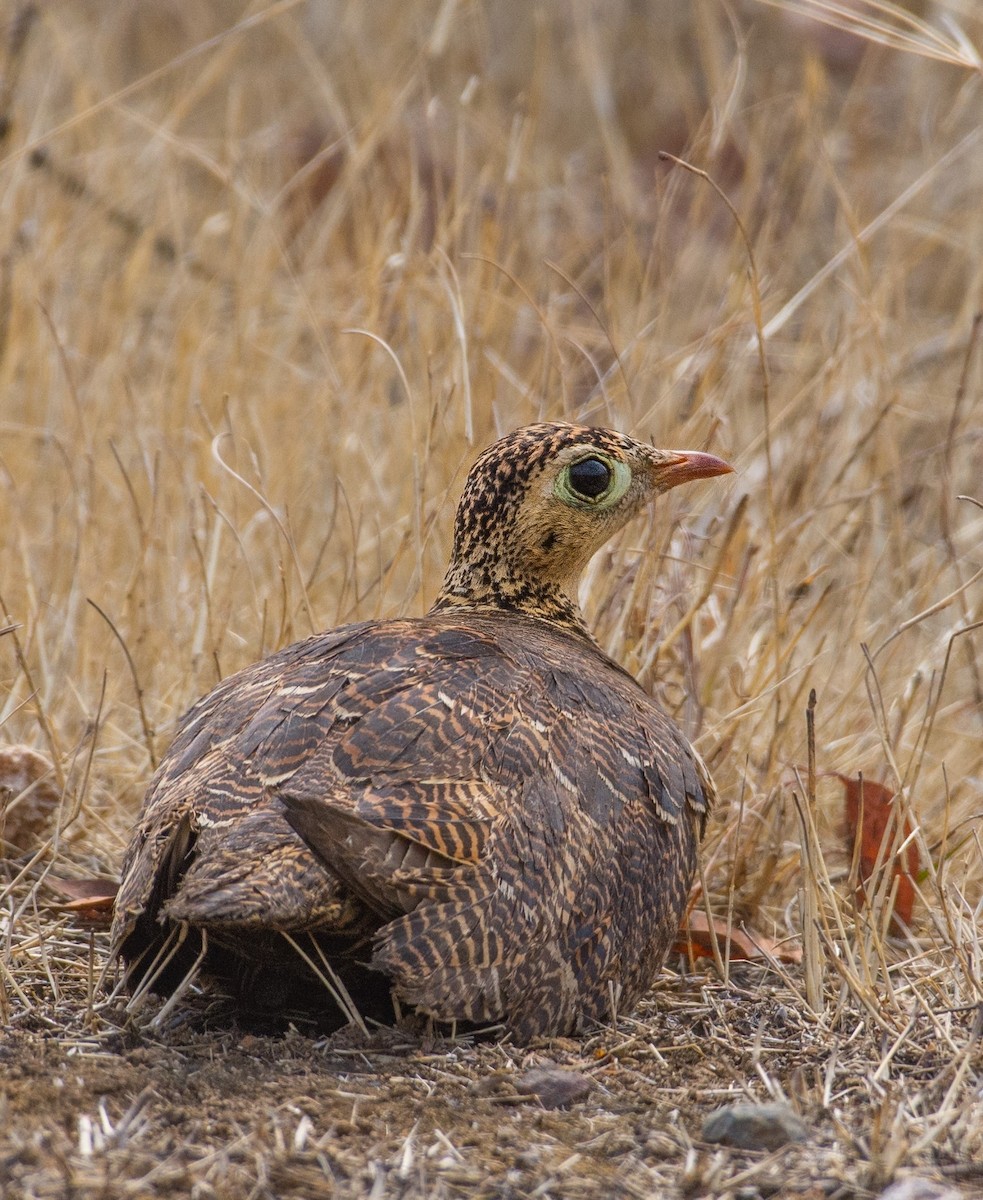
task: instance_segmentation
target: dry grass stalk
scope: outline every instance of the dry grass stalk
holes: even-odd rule
[[[979,52],[949,14],[942,15],[948,31],[944,33],[902,5],[883,0],[758,0],[790,14],[807,17],[853,36],[890,49],[916,54],[950,64],[978,71],[983,68]]]

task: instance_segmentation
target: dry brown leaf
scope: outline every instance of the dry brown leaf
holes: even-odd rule
[[[118,884],[108,880],[92,879],[68,879],[48,875],[44,881],[47,887],[63,898],[62,902],[47,904],[49,909],[70,914],[83,923],[98,926],[108,926],[111,922]]]
[[[25,744],[0,747],[0,860],[4,855],[5,850],[22,853],[32,851],[47,837],[61,798],[60,792],[56,785],[54,768],[49,760]]]
[[[749,961],[773,958],[785,963],[797,963],[801,961],[801,950],[797,945],[785,941],[779,942],[757,932],[730,926],[722,919],[714,918],[711,934],[711,927],[704,912],[695,910],[688,915],[680,929],[672,953],[687,955],[691,960],[713,956],[713,939],[715,935],[722,955],[732,961]]]
[[[861,909],[867,903],[869,882],[884,844],[883,861],[897,882],[890,927],[892,934],[899,934],[911,923],[915,894],[914,879],[920,869],[920,858],[917,846],[912,840],[900,855],[890,859],[890,850],[896,839],[897,825],[901,811],[890,788],[881,783],[833,772],[845,789],[846,849],[852,856],[859,839],[859,877],[856,892],[856,903]],[[905,815],[902,827],[901,841],[907,840],[912,831],[911,820]]]

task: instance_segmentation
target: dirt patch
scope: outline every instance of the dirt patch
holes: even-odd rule
[[[807,1014],[791,978],[784,981],[760,966],[732,967],[729,985],[707,973],[667,974],[637,1015],[580,1040],[558,1039],[528,1048],[421,1038],[386,1029],[368,1042],[349,1029],[325,1040],[299,1034],[267,1036],[230,1025],[223,1007],[198,994],[157,1022],[151,1007],[134,1024],[118,1001],[91,1000],[88,937],[67,938],[63,932],[47,1002],[40,977],[33,1004],[14,1003],[0,1047],[0,1186],[9,1197],[185,1196],[564,1197],[660,1195],[858,1197],[874,1194],[895,1174],[913,1170],[978,1195],[983,1124],[970,1081],[983,1068],[972,1011],[951,1015],[945,1041],[927,1019],[912,1026],[893,1048],[877,1025],[846,1009],[817,1019]],[[702,1122],[728,1100],[789,1099],[808,1127],[808,1141],[773,1151],[736,1151],[700,1142]],[[590,1078],[590,1093],[567,1108],[550,1109],[515,1086],[525,1072],[561,1068]],[[925,1114],[941,1112],[948,1128],[929,1138],[906,1117],[916,1094]],[[965,1095],[956,1109],[945,1109],[953,1088]]]

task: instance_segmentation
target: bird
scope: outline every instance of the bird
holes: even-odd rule
[[[596,550],[655,497],[682,483],[725,474],[734,468],[709,452],[661,450],[613,430],[566,423],[540,423],[513,430],[483,451],[468,474],[455,517],[452,554],[440,592],[426,615],[350,624],[302,640],[226,678],[187,712],[149,787],[123,862],[111,941],[134,997],[150,991],[176,999],[194,978],[231,996],[241,1013],[311,1012],[327,1028],[344,1026],[347,1017],[428,1021],[431,1028],[494,1030],[522,1045],[541,1037],[571,1036],[633,1009],[655,980],[678,930],[716,790],[704,762],[663,709],[593,638],[577,600],[581,574]]]

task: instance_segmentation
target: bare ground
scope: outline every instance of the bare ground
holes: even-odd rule
[[[122,998],[107,1000],[97,978],[106,952],[104,933],[88,933],[42,913],[33,947],[25,945],[34,975],[20,973],[20,994],[7,995],[8,1023],[0,1044],[0,1195],[7,1197],[197,1196],[270,1197],[325,1195],[388,1197],[792,1196],[849,1198],[876,1195],[889,1180],[913,1174],[976,1196],[983,1185],[983,1109],[973,1080],[983,1069],[977,1010],[926,1012],[920,1000],[879,1024],[844,997],[817,1017],[808,1012],[796,973],[732,963],[728,984],[711,968],[667,973],[639,1012],[580,1040],[558,1039],[523,1049],[500,1043],[439,1040],[382,1029],[369,1043],[349,1029],[324,1040],[295,1032],[272,1037],[236,1027],[222,1003],[198,993],[157,1021],[152,1006],[129,1018]],[[773,1150],[740,1151],[701,1141],[702,1121],[719,1106],[739,1100],[787,1100],[809,1128],[807,1141]],[[590,1081],[590,1092],[567,1107],[553,1107],[554,1097],[519,1094],[524,1076],[536,1068],[561,1069]]]

